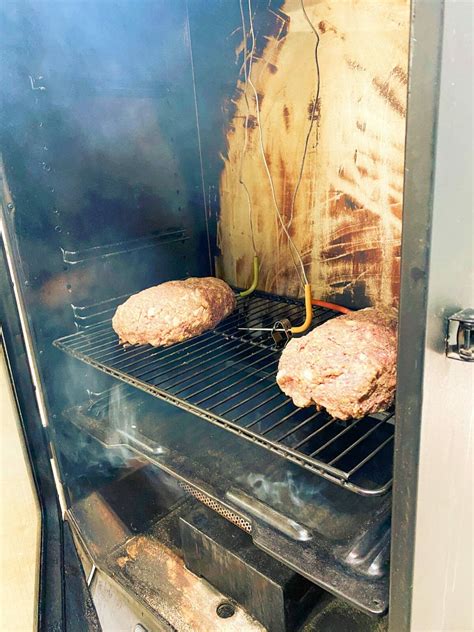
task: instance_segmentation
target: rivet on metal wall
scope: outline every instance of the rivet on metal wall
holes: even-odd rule
[[[235,613],[235,609],[234,605],[229,602],[223,602],[217,607],[216,612],[219,617],[224,619],[232,617]]]

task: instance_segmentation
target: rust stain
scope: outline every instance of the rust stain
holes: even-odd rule
[[[127,556],[123,556],[116,559],[117,563],[120,568],[123,569],[130,560]]]
[[[136,558],[138,554],[141,542],[141,540],[133,540],[126,546],[126,550],[128,555],[131,559],[136,559]]]
[[[395,66],[392,72],[392,75],[398,78],[402,84],[407,85],[408,81],[408,77],[406,72],[399,66]]]
[[[290,116],[290,112],[288,106],[286,105],[284,105],[283,110],[283,118],[286,130],[288,130],[290,125],[289,120]]]
[[[291,218],[290,217],[291,206],[293,194],[293,190],[290,185],[293,180],[292,176],[287,174],[287,164],[283,157],[280,156],[279,163],[279,178],[281,185],[281,206],[280,211],[287,226]],[[283,234],[279,234],[283,242],[287,239]]]
[[[324,34],[327,32],[331,32],[335,34],[338,34],[338,29],[334,28],[336,27],[330,23],[326,20],[322,20],[318,22],[318,27],[321,33]],[[344,35],[339,35],[344,39]]]
[[[380,81],[377,77],[374,77],[372,82],[381,96],[390,104],[390,106],[402,116],[405,116],[405,107],[398,99],[394,91],[390,87],[388,82],[384,82]]]
[[[148,533],[145,535],[137,536],[126,545],[124,554],[123,547],[114,555],[118,556],[112,562],[115,569],[120,569],[122,580],[128,584],[132,583],[140,589],[141,598],[152,611],[159,612],[170,624],[172,628],[186,632],[207,632],[216,628],[216,608],[223,596],[202,579],[187,570],[183,560],[174,550]],[[241,630],[264,630],[258,623],[254,624],[242,610],[237,608],[234,616],[225,627],[230,632]],[[133,559],[129,558],[130,544],[134,552]]]
[[[352,59],[350,59],[346,57],[345,59],[346,63],[349,67],[349,68],[360,71],[364,71],[367,69],[366,68],[356,61]]]

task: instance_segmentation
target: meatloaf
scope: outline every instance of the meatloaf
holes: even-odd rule
[[[112,321],[112,325],[121,342],[133,344],[150,344],[154,346],[165,346],[194,337],[214,327],[234,310],[236,303],[233,291],[223,280],[212,277],[190,278],[180,281],[170,281],[144,290],[130,297],[118,307]]]
[[[397,328],[396,309],[385,310],[369,308],[334,318],[319,326],[306,335],[291,340],[281,355],[277,377],[277,382],[284,393],[291,397],[296,406],[305,407],[315,403],[319,410],[324,407],[332,417],[344,420],[363,417],[368,414],[386,410],[394,401],[396,382]]]

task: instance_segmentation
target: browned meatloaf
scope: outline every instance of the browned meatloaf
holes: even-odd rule
[[[213,277],[191,278],[181,281],[170,281],[144,290],[130,297],[118,307],[112,321],[112,325],[121,342],[133,344],[150,344],[154,346],[165,346],[188,339],[216,326],[219,322],[233,311],[236,305],[234,293],[224,281]]]
[[[397,328],[397,315],[395,309],[384,310],[369,308],[335,318],[319,326],[303,337],[292,339],[285,348],[280,359],[277,381],[281,389],[292,398],[296,406],[305,407],[315,403],[318,408],[325,408],[333,417],[344,420],[363,417],[368,414],[386,410],[394,401],[396,382]]]

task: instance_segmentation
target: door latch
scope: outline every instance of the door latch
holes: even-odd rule
[[[454,314],[448,318],[446,338],[446,355],[448,358],[470,362],[474,361],[474,309],[468,308]]]

